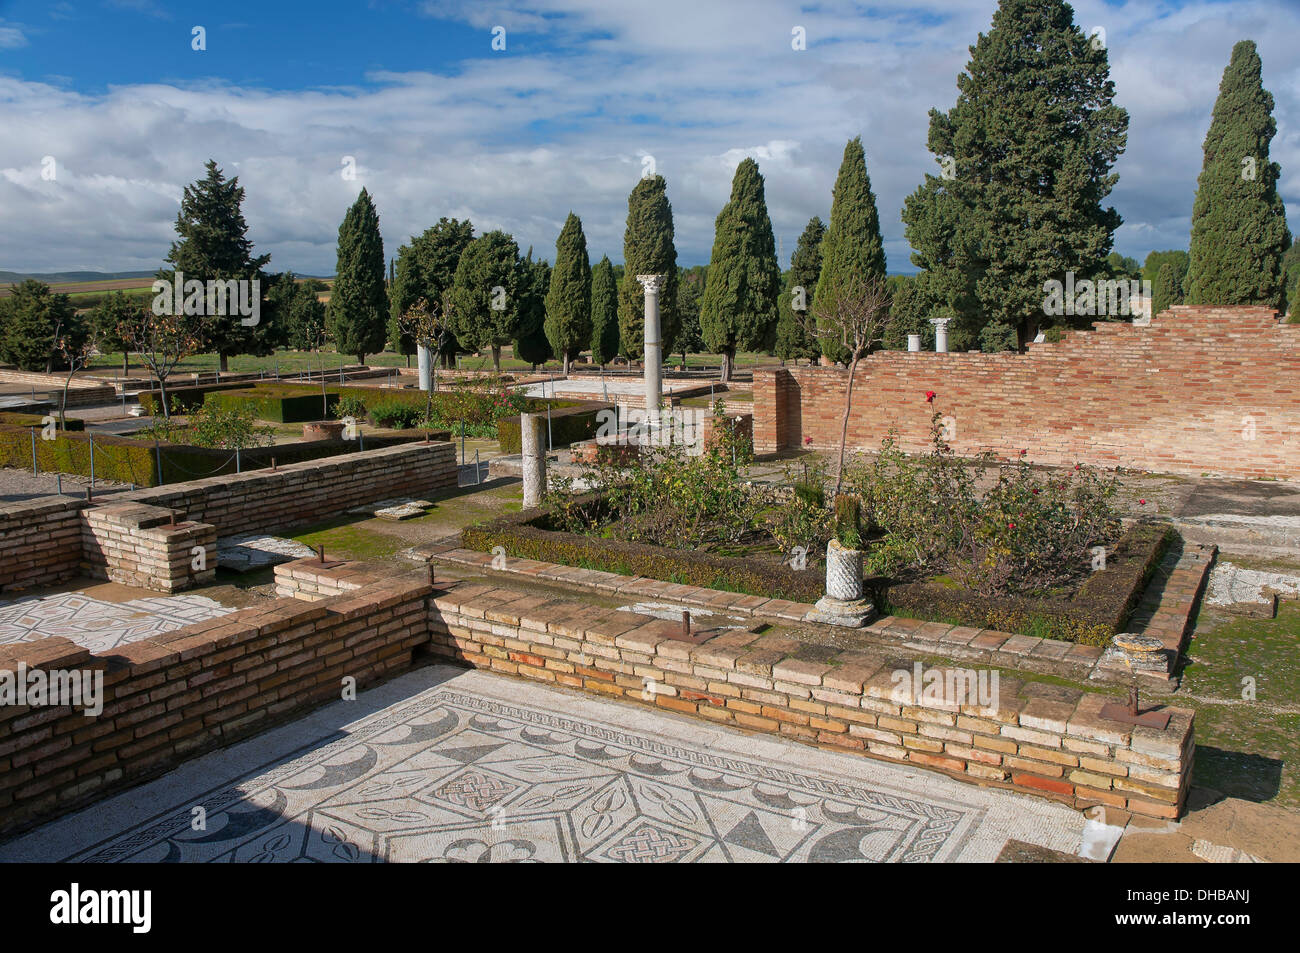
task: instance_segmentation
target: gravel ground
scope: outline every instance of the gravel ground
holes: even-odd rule
[[[59,485],[58,474],[44,473],[34,476],[30,470],[20,470],[6,467],[0,469],[0,503],[13,503],[58,493]],[[64,495],[84,497],[90,482],[88,477],[62,474],[62,488]],[[110,495],[130,489],[129,485],[97,479],[94,490],[96,497]]]

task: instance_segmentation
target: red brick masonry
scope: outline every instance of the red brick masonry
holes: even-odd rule
[[[985,450],[1013,458],[1023,449],[1034,463],[1071,465],[1076,462],[1194,475],[1300,479],[1300,325],[1287,325],[1269,308],[1174,306],[1145,327],[1119,322],[1098,322],[1089,332],[1070,332],[1060,342],[1032,344],[1024,354],[878,352],[864,359],[858,368],[848,446],[875,451],[891,427],[899,429],[901,447],[910,452],[928,450],[931,412],[951,416],[956,435],[950,442],[959,454],[973,456]],[[788,366],[754,371],[755,450],[761,454],[808,446],[818,450],[838,447],[847,370]],[[933,404],[925,401],[928,390],[937,393]]]
[[[320,595],[332,588],[346,591],[314,602],[284,599],[123,646],[100,658],[58,637],[0,647],[0,669],[104,670],[104,712],[95,718],[68,707],[0,706],[0,834],[30,825],[165,771],[186,758],[231,743],[297,714],[340,698],[348,676],[360,687],[411,667],[418,649],[503,673],[629,699],[746,729],[783,734],[809,743],[942,770],[958,777],[1086,804],[1103,803],[1158,817],[1175,817],[1183,802],[1191,770],[1193,712],[1176,708],[1165,731],[1101,720],[1102,694],[1086,693],[1068,700],[1053,687],[1003,678],[994,709],[895,698],[893,673],[882,657],[845,651],[824,662],[800,658],[801,642],[734,630],[697,645],[669,638],[676,625],[568,599],[525,595],[516,590],[461,583],[431,588],[421,575],[381,579],[353,562],[307,573],[301,560],[297,571],[277,574],[282,583]]]

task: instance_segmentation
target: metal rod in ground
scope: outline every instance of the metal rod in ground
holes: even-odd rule
[[[31,435],[32,467],[34,476],[38,476],[38,466],[36,440],[36,430],[34,426],[30,431]]]
[[[241,459],[240,448],[236,446],[235,454],[236,470],[237,474],[242,472],[241,465]]]
[[[461,425],[461,465],[463,468],[466,464],[465,435],[465,422],[462,418]]]
[[[479,456],[480,451],[476,447],[475,460],[475,484],[481,483]]]
[[[90,459],[90,484],[93,489],[95,482],[94,449],[93,433],[92,431],[89,435],[89,445],[90,451],[89,455]]]
[[[56,474],[57,487],[57,491],[58,495],[63,496],[62,483],[62,476],[61,472]]]

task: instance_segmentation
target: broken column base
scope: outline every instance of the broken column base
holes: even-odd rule
[[[805,616],[806,621],[856,628],[866,625],[876,617],[875,605],[868,598],[846,601],[824,596],[815,605],[813,610]]]

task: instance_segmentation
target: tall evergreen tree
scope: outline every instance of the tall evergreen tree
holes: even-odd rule
[[[567,377],[571,360],[590,344],[592,332],[592,278],[585,237],[580,219],[570,211],[557,241],[555,266],[550,273],[550,284],[545,299],[545,334],[553,353],[562,358],[563,372]]]
[[[776,332],[775,353],[782,362],[802,358],[814,360],[820,355],[815,337],[809,333],[808,326],[817,283],[822,269],[822,245],[827,229],[818,216],[813,216],[800,237],[791,259],[791,265],[779,306],[779,318]]]
[[[1142,265],[1141,274],[1142,280],[1151,282],[1154,286],[1161,268],[1166,262],[1171,265],[1173,275],[1176,280],[1175,284],[1180,290],[1183,286],[1189,262],[1188,252],[1181,250],[1168,250],[1166,251],[1153,251],[1148,254]],[[1181,303],[1181,289],[1177,300],[1171,303]]]
[[[1177,301],[1180,296],[1179,282],[1172,263],[1166,262],[1160,266],[1156,279],[1152,284],[1152,317],[1159,315]]]
[[[284,337],[284,343],[291,349],[303,351],[313,350],[322,346],[326,324],[326,305],[319,300],[319,293],[328,289],[328,285],[317,279],[310,278],[299,281],[293,273],[287,272],[279,277],[268,294],[268,305],[272,308]]]
[[[677,301],[680,320],[675,349],[682,354],[682,364],[686,365],[688,352],[702,352],[705,346],[700,325],[701,302],[707,282],[708,266],[694,266],[679,269],[678,296]]]
[[[358,198],[348,211],[339,229],[336,274],[327,311],[328,329],[340,354],[356,354],[359,363],[364,364],[366,355],[381,352],[387,340],[388,299],[385,284],[384,254],[378,214],[367,190],[363,188]]]
[[[637,275],[662,274],[668,276],[659,296],[661,335],[664,354],[669,354],[677,335],[681,320],[677,308],[677,270],[672,209],[666,195],[666,180],[660,175],[641,178],[629,196],[624,245],[624,266],[619,292],[619,319],[622,353],[632,360],[641,359],[644,348],[644,287],[637,279]]]
[[[780,293],[780,271],[770,219],[765,202],[764,181],[757,164],[751,157],[740,162],[734,175],[730,199],[720,212],[715,222],[715,237],[704,295],[701,300],[700,327],[706,347],[723,355],[721,381],[729,381],[736,351],[770,348],[775,333],[778,297]]]
[[[519,319],[513,343],[514,358],[526,361],[534,367],[549,360],[554,354],[546,327],[547,319],[547,294],[553,279],[553,270],[547,261],[540,259],[533,261],[531,246],[526,256],[519,264]]]
[[[1285,282],[1281,261],[1291,242],[1283,201],[1276,187],[1281,167],[1269,159],[1269,148],[1277,127],[1272,115],[1274,97],[1262,87],[1262,62],[1252,41],[1242,40],[1234,46],[1229,64],[1224,73],[1204,147],[1204,157],[1193,212],[1186,291],[1187,303],[1219,305],[1260,304],[1282,310],[1285,297]]]
[[[442,217],[437,223],[399,248],[390,289],[391,302],[388,329],[388,339],[400,353],[408,355],[416,353],[415,341],[399,327],[401,319],[422,298],[431,304],[440,307],[445,294],[451,286],[460,256],[473,237],[472,222]],[[441,356],[445,364],[453,360],[456,341],[448,334],[449,341]]]
[[[1096,317],[1047,315],[1045,284],[1073,271],[1078,279],[1098,280],[1108,274],[1107,260],[1121,216],[1101,204],[1118,180],[1110,170],[1126,145],[1128,114],[1115,104],[1105,45],[1075,26],[1071,7],[1063,0],[1000,0],[989,32],[978,37],[965,71],[958,78],[959,99],[947,114],[931,109],[928,147],[943,167],[942,176],[927,175],[924,184],[906,200],[903,217],[915,264],[928,274],[928,291],[957,316],[949,340],[981,344],[986,351],[1022,344],[1048,324],[1089,324]]]
[[[510,343],[518,335],[520,316],[518,296],[521,274],[519,249],[514,239],[503,231],[493,230],[471,241],[460,256],[449,295],[451,326],[461,346],[478,351],[490,349],[495,369],[499,372],[501,348]]]
[[[264,267],[270,260],[270,254],[253,257],[253,243],[247,236],[247,225],[241,209],[245,191],[238,183],[238,177],[226,178],[213,159],[205,164],[206,176],[185,188],[175,225],[179,239],[172,244],[165,260],[172,266],[158,271],[158,278],[171,282],[176,271],[183,272],[185,280],[260,280],[262,295],[266,293]],[[220,371],[228,370],[228,356],[243,353],[260,353],[269,350],[264,340],[271,328],[243,326],[239,314],[216,315],[206,313],[195,325],[203,347],[218,354]]]
[[[96,336],[99,349],[103,352],[122,352],[122,376],[129,376],[130,343],[122,333],[124,326],[141,311],[141,305],[132,301],[123,291],[112,291],[106,297],[89,315],[89,324]]]
[[[593,269],[591,299],[592,334],[590,344],[593,362],[603,366],[615,357],[619,350],[618,290],[613,268],[608,256],[604,256]]]
[[[834,188],[830,221],[821,248],[822,262],[815,298],[832,314],[836,308],[832,297],[837,289],[853,287],[850,277],[854,276],[862,282],[885,281],[886,261],[875,198],[867,171],[865,153],[859,136],[847,142]],[[832,360],[845,360],[846,353],[827,353]],[[838,348],[829,339],[822,339],[822,348]]]
[[[74,349],[85,340],[85,323],[77,316],[67,293],[53,293],[48,285],[35,279],[26,279],[11,289],[11,294],[0,300],[0,356],[5,362],[14,364],[21,370],[50,372],[60,360],[57,354],[60,339],[67,340]]]

